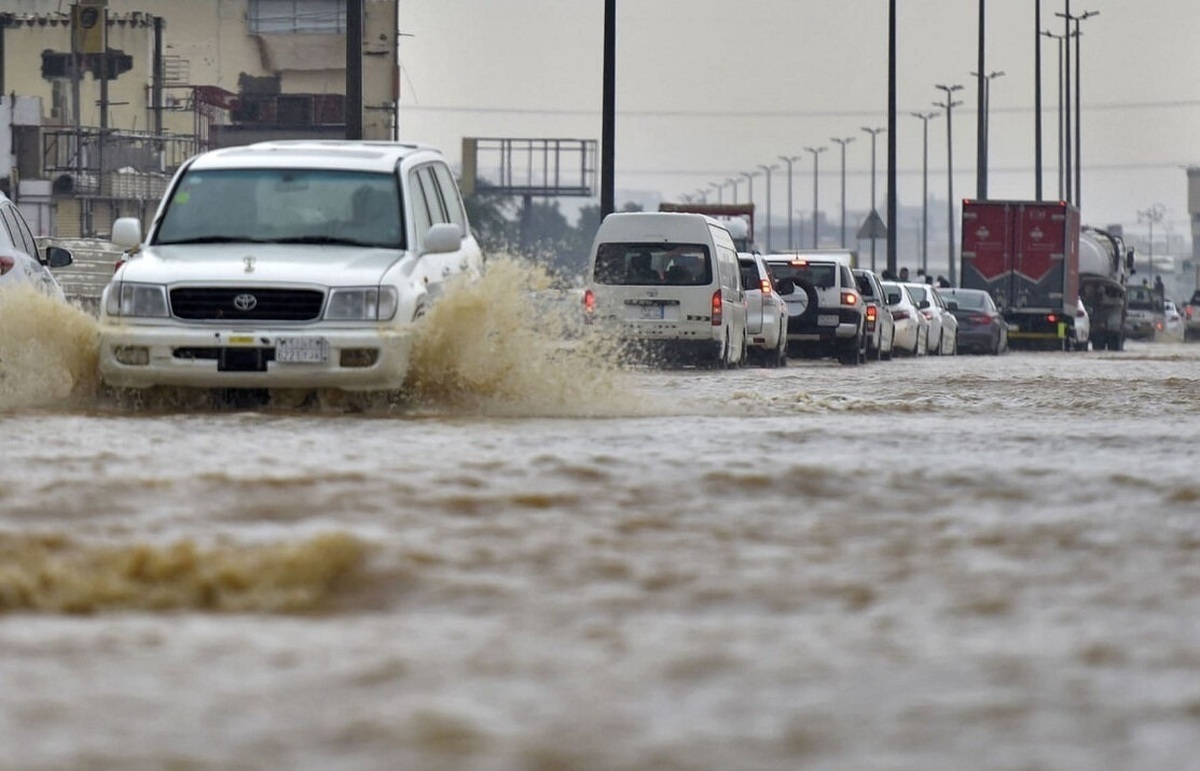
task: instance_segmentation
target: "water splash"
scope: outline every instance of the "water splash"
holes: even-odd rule
[[[94,401],[98,388],[98,329],[95,319],[77,307],[24,288],[0,293],[0,409],[7,410],[23,408],[68,405]]]

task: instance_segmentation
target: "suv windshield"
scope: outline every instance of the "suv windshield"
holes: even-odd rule
[[[156,237],[155,244],[214,243],[237,241],[270,242],[335,243],[404,249],[400,196],[395,177],[391,174],[335,170],[284,169],[255,169],[189,170],[172,194]]]

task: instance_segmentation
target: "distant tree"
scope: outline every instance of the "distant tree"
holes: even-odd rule
[[[511,250],[517,239],[517,228],[513,215],[516,211],[516,202],[512,197],[476,192],[464,197],[464,204],[470,224],[485,253],[498,253]]]

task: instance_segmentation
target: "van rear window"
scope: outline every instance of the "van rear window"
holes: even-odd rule
[[[698,244],[658,243],[605,243],[598,246],[593,278],[598,283],[610,285],[664,285],[701,286],[711,284],[713,280],[711,258],[708,247]]]
[[[795,281],[806,280],[820,290],[837,286],[836,273],[838,266],[830,263],[822,263],[816,264],[806,263],[797,265],[790,262],[771,262],[771,268],[777,279],[791,279]]]

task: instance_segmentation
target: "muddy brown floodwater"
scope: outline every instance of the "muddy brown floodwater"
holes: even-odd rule
[[[301,407],[228,408],[156,397],[137,404],[115,399],[95,382],[94,326],[86,313],[31,301],[0,304],[0,768],[8,771],[208,769],[550,771],[770,770],[1075,771],[1200,768],[1200,345],[1131,343],[1124,353],[1013,353],[1000,357],[932,357],[848,367],[817,361],[731,371],[623,369],[591,343],[564,344],[529,307],[518,272],[493,271],[482,286],[450,296],[430,318],[413,391],[403,399],[350,410],[333,399]]]

